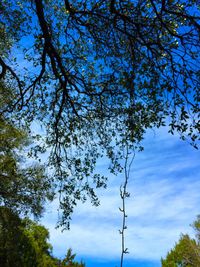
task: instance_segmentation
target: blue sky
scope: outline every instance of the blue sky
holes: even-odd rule
[[[130,254],[126,255],[124,267],[134,266],[155,267],[161,266],[160,262],[160,258],[165,256],[167,251],[171,249],[179,238],[181,233],[188,233],[193,237],[193,231],[190,225],[200,213],[199,209],[200,203],[200,168],[199,151],[194,149],[186,142],[182,141],[176,136],[172,136],[168,134],[166,129],[163,128],[154,132],[150,131],[147,133],[144,142],[145,150],[137,154],[132,166],[131,174],[128,187],[131,197],[127,200],[128,226],[126,234],[126,244],[129,250]],[[123,175],[113,176],[107,172],[108,163],[105,158],[103,161],[99,162],[97,168],[103,173],[109,175],[109,182],[107,190],[102,190],[98,191],[101,202],[100,207],[92,207],[90,203],[80,204],[76,208],[72,217],[71,230],[62,232],[55,228],[57,217],[57,206],[56,201],[47,207],[46,213],[41,222],[50,230],[50,240],[53,245],[53,251],[55,256],[62,257],[70,246],[77,255],[77,259],[81,259],[85,262],[87,267],[94,267],[119,266],[120,248],[120,239],[119,230],[121,226],[121,215],[119,211],[120,204],[119,187],[123,180]]]

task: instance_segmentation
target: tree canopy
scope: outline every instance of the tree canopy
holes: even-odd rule
[[[106,155],[110,160],[110,171],[116,172],[121,170],[120,160],[123,156],[123,148],[128,145],[132,149],[142,149],[141,142],[147,129],[167,125],[170,133],[177,131],[182,139],[188,139],[191,144],[196,147],[199,139],[199,101],[200,97],[199,93],[200,21],[199,2],[192,0],[159,0],[129,0],[125,1],[119,0],[79,0],[75,1],[61,0],[24,0],[20,1],[6,0],[0,3],[1,19],[1,33],[15,44],[8,54],[3,53],[0,57],[1,72],[0,77],[14,88],[14,103],[1,110],[5,117],[15,113],[16,118],[23,118],[23,122],[30,123],[34,121],[42,123],[46,133],[45,143],[35,147],[35,153],[51,149],[49,160],[49,165],[54,167],[55,175],[59,181],[60,203],[63,213],[60,223],[65,224],[69,219],[74,206],[78,200],[85,201],[88,194],[93,204],[98,204],[95,187],[106,187],[106,177],[95,173],[95,165],[99,157]],[[15,58],[11,58],[15,52],[19,55]]]
[[[28,218],[20,219],[17,213],[14,212],[8,208],[4,207],[0,207],[0,262],[1,266],[6,267],[13,267],[11,266],[20,267],[82,267],[86,266],[82,262],[78,263],[75,259],[75,254],[73,254],[71,249],[68,250],[66,256],[63,260],[55,258],[52,254],[52,247],[50,243],[48,243],[49,233],[47,229],[43,226],[37,223],[32,221]]]
[[[50,176],[45,173],[45,167],[37,161],[34,163],[27,163],[27,159],[25,156],[25,150],[31,143],[31,139],[25,131],[17,127],[10,121],[2,116],[0,116],[0,206],[8,208],[21,214],[32,214],[37,217],[41,215],[44,208],[45,201],[53,199],[52,181]],[[3,84],[0,84],[0,107],[4,106],[11,101],[11,96]]]
[[[200,264],[200,241],[199,237],[200,231],[200,216],[199,215],[197,219],[194,223],[193,226],[196,233],[196,239],[194,239],[190,238],[188,234],[181,235],[180,239],[173,249],[168,253],[165,259],[162,259],[162,267],[184,267],[199,266]]]

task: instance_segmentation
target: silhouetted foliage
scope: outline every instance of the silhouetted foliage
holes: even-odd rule
[[[23,219],[20,219],[17,213],[15,213],[11,210],[5,207],[0,207],[0,266],[3,267],[69,267],[82,267],[86,266],[82,263],[75,262],[75,254],[72,254],[71,248],[68,250],[66,257],[62,260],[56,258],[52,256],[52,246],[48,242],[49,237],[49,233],[47,229],[43,226],[36,223],[27,218]]]
[[[77,1],[61,0],[45,0],[19,1],[7,0],[1,2],[0,9],[2,15],[0,19],[2,33],[12,37],[15,42],[15,46],[11,51],[10,57],[4,53],[0,57],[1,72],[0,77],[13,86],[14,101],[10,106],[2,110],[5,117],[13,114],[29,125],[32,121],[39,121],[45,129],[46,137],[45,143],[40,146],[36,146],[33,153],[42,152],[50,149],[49,166],[53,166],[60,188],[60,206],[63,211],[63,215],[60,219],[60,224],[66,226],[74,207],[79,200],[85,201],[88,195],[94,205],[98,205],[98,199],[95,192],[95,187],[106,187],[106,177],[95,173],[95,164],[100,157],[106,155],[110,160],[110,170],[115,173],[122,170],[120,159],[123,157],[122,148],[127,145],[141,151],[141,142],[147,129],[167,125],[170,133],[177,131],[182,139],[188,139],[195,148],[199,139],[199,86],[200,24],[199,1],[189,0],[165,0],[161,1],[153,0],[138,1],[106,0]],[[19,55],[14,60],[11,56],[16,51]]]

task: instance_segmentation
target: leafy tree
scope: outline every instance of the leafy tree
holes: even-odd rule
[[[52,200],[53,195],[50,188],[50,183],[49,179],[45,173],[42,165],[35,164],[35,166],[21,168],[20,163],[22,166],[22,159],[20,160],[15,150],[20,148],[26,140],[24,133],[2,120],[0,120],[0,146],[1,150],[0,161],[0,202],[1,206],[9,207],[13,210],[26,214],[30,212],[37,216],[41,214],[45,200]]]
[[[45,172],[44,166],[38,163],[27,166],[25,158],[22,154],[22,150],[30,143],[30,141],[26,132],[16,127],[2,116],[0,116],[0,191],[0,205],[9,208],[22,214],[32,213],[36,216],[40,216],[43,210],[44,202],[47,200],[52,200],[53,194],[51,187],[52,182]],[[8,104],[11,100],[8,89],[5,95],[5,88],[3,84],[0,84],[0,106]]]
[[[46,145],[35,148],[35,152],[50,148],[49,165],[54,167],[55,173],[60,185],[60,205],[63,210],[63,216],[59,224],[64,225],[69,219],[74,206],[78,200],[85,201],[88,194],[94,204],[98,204],[95,187],[106,187],[106,178],[95,173],[95,164],[99,157],[106,155],[110,160],[110,170],[115,173],[123,169],[119,162],[123,157],[123,150],[125,146],[136,149],[141,150],[141,142],[147,129],[168,125],[170,134],[177,130],[182,139],[189,138],[191,144],[196,147],[199,137],[199,86],[200,24],[199,1],[189,0],[147,0],[143,1],[102,0],[79,1],[59,0],[44,0],[20,1],[6,0],[1,3],[0,9],[2,14],[1,21],[6,33],[14,39],[18,47],[13,50],[16,55],[16,50],[23,53],[29,68],[23,70],[7,57],[0,57],[1,72],[0,77],[5,79],[7,83],[14,83],[14,103],[1,111],[6,117],[13,113],[28,123],[34,120],[40,121],[46,129]]]
[[[73,255],[71,250],[68,250],[66,257],[62,261],[52,256],[52,246],[48,242],[49,237],[49,233],[47,229],[43,226],[36,223],[27,218],[21,220],[16,212],[15,214],[12,210],[5,207],[1,207],[0,210],[0,263],[2,267],[12,267],[10,266],[20,267],[82,267],[86,266],[82,263],[74,262],[75,255]]]
[[[27,236],[28,240],[30,240],[31,244],[34,249],[36,255],[36,259],[35,263],[37,267],[55,267],[56,265],[56,259],[53,258],[51,254],[52,252],[52,246],[47,242],[49,238],[49,233],[47,229],[45,227],[34,222],[29,219],[24,219],[23,221],[25,225],[24,231],[26,236]]]
[[[189,237],[189,235],[182,235],[179,241],[171,251],[167,254],[166,259],[162,259],[162,266],[165,267],[185,267],[200,266],[200,241],[199,237],[200,229],[199,224],[200,226],[200,218],[198,215],[198,219],[194,222],[194,228],[196,232],[196,240]]]
[[[36,267],[36,254],[31,242],[26,235],[24,231],[25,224],[19,217],[16,213],[13,212],[9,209],[5,207],[0,207],[0,265],[4,267],[9,267],[13,266],[20,267]]]
[[[72,254],[72,250],[70,248],[67,252],[67,253],[64,259],[60,261],[59,260],[58,266],[61,267],[85,267],[85,264],[83,262],[79,263],[75,261],[75,258],[76,254]]]

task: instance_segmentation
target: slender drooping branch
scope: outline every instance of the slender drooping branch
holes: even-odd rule
[[[130,197],[130,193],[127,191],[128,181],[130,177],[130,172],[134,157],[135,157],[135,152],[132,153],[127,145],[125,148],[124,157],[125,162],[124,165],[124,181],[122,185],[120,187],[120,196],[122,200],[122,207],[120,208],[119,209],[122,214],[122,226],[120,231],[119,229],[119,231],[121,235],[121,250],[120,267],[123,267],[124,257],[124,255],[129,253],[128,249],[125,244],[125,231],[127,228],[127,218],[128,216],[126,210],[126,198]]]

